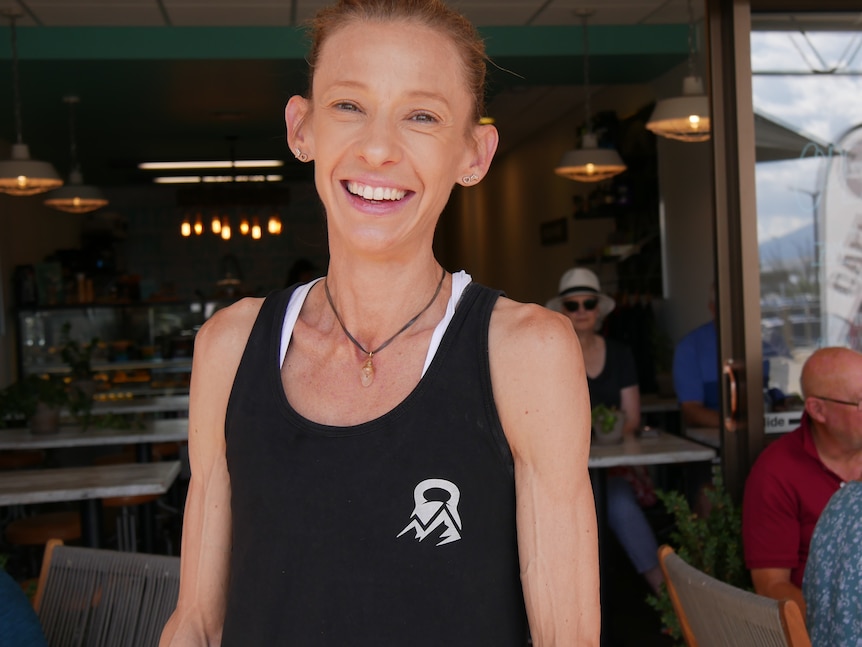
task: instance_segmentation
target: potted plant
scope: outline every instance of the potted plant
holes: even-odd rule
[[[97,387],[92,366],[92,355],[99,343],[99,339],[94,336],[88,344],[82,344],[71,337],[71,324],[67,321],[62,327],[60,356],[69,369],[71,378],[69,394],[69,407],[72,414],[76,416],[84,427],[88,426],[92,409],[93,397]]]
[[[33,433],[52,433],[59,430],[60,409],[70,404],[70,396],[66,385],[62,379],[53,375],[42,376],[35,374],[30,374],[2,390],[0,394],[0,425],[5,426],[9,420],[25,419]]]
[[[614,407],[611,407],[601,404],[592,409],[592,418],[593,438],[596,443],[601,444],[615,444],[621,442],[623,438],[622,431],[625,417],[623,412]]]
[[[670,534],[670,544],[681,558],[693,566],[719,580],[741,589],[752,590],[750,575],[744,564],[741,527],[741,510],[736,506],[723,486],[721,478],[716,476],[712,487],[705,490],[705,495],[710,504],[710,511],[707,517],[700,517],[692,512],[685,496],[679,492],[656,491],[657,496],[674,519],[674,529]],[[659,612],[664,629],[678,644],[682,645],[682,634],[666,587],[662,585],[660,594],[647,596],[647,603]]]
[[[95,383],[93,379],[92,356],[94,350],[98,347],[99,339],[95,336],[88,344],[81,344],[71,337],[71,325],[68,321],[61,328],[61,345],[60,356],[69,369],[73,384],[78,382],[78,388],[83,391],[94,391]],[[87,383],[93,386],[88,388]]]

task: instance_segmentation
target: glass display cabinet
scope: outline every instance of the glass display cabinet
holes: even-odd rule
[[[106,402],[188,396],[194,338],[199,327],[220,308],[232,301],[200,301],[183,302],[97,303],[76,305],[25,307],[17,310],[18,363],[19,375],[54,373],[71,375],[71,367],[62,357],[63,346],[70,340],[86,350],[91,344],[90,366],[96,386],[95,402]]]

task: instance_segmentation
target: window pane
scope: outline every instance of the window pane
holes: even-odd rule
[[[765,357],[770,360],[770,385],[787,393],[798,392],[800,366],[815,348],[825,345],[847,346],[862,350],[862,320],[859,313],[862,296],[862,86],[862,33],[857,14],[819,16],[808,14],[780,15],[754,15],[751,42],[757,162],[756,169],[758,240],[760,255],[762,323]]]

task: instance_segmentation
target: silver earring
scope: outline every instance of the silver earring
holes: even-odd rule
[[[295,151],[295,156],[298,161],[303,162],[307,162],[308,160],[308,156],[307,154],[302,152],[300,148],[297,147]]]
[[[462,182],[465,184],[469,184],[479,179],[477,175],[475,174],[470,174],[472,175],[462,177]]]

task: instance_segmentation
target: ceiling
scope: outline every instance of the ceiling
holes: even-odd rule
[[[227,159],[233,145],[236,158],[289,158],[284,141],[283,108],[290,95],[305,91],[305,37],[298,25],[309,19],[326,0],[0,0],[0,10],[18,10],[17,31],[23,136],[34,158],[52,161],[63,175],[69,167],[69,110],[62,97],[74,94],[81,99],[75,110],[78,154],[87,183],[112,186],[151,181],[151,174],[137,170],[137,162],[188,159]],[[687,60],[689,8],[685,0],[464,0],[451,2],[481,28],[491,60],[488,112],[498,121],[503,149],[583,102],[583,31],[578,9],[593,10],[589,23],[590,79],[594,93],[600,86],[650,83]],[[5,19],[0,25],[0,141],[14,141],[11,29]],[[288,160],[284,175],[299,178],[308,173],[308,166]],[[702,19],[702,2],[693,1],[694,20]]]

